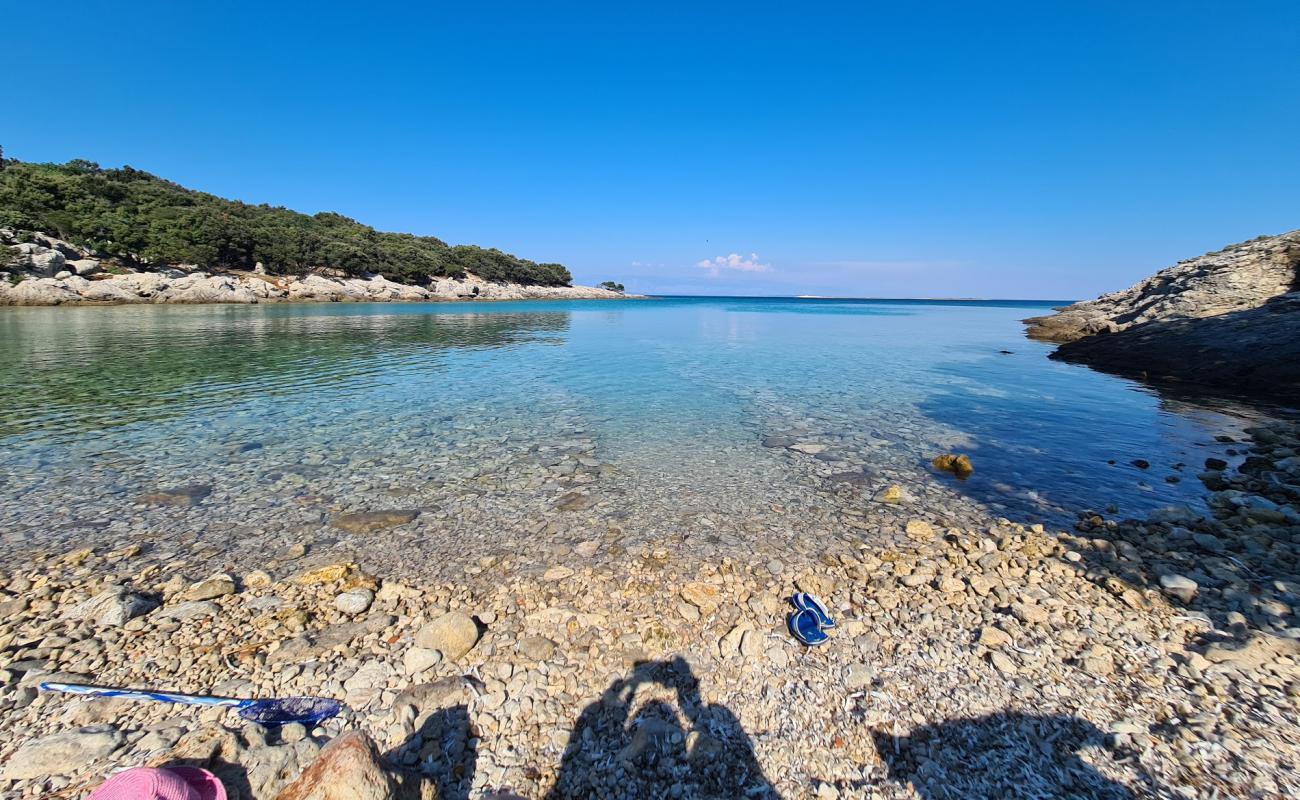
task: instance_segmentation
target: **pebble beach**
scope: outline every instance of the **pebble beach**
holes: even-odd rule
[[[551,512],[556,525],[588,536],[526,552],[458,559],[455,579],[371,562],[364,542],[412,524],[424,511],[334,512],[335,545],[288,544],[241,568],[209,573],[204,559],[139,545],[42,551],[5,568],[0,643],[7,658],[0,716],[6,797],[77,797],[116,766],[183,762],[209,765],[238,797],[276,797],[343,732],[364,731],[397,790],[428,797],[479,797],[502,791],[525,797],[1289,797],[1297,791],[1291,766],[1300,753],[1300,631],[1294,626],[1300,522],[1300,426],[1277,421],[1251,430],[1237,468],[1200,471],[1211,513],[1172,510],[1139,523],[1087,513],[1068,529],[953,513],[875,492],[858,502],[860,525],[878,535],[827,539],[745,536],[745,554],[720,548],[703,558],[679,536],[627,537],[616,523],[594,530],[583,475],[600,469],[560,459],[553,478],[573,485]],[[318,727],[260,728],[226,711],[38,693],[42,681],[82,682],[250,697],[318,695],[342,699],[351,711]],[[795,589],[823,596],[839,621],[826,647],[803,649],[783,629]],[[208,501],[205,492],[182,487],[141,501],[182,510]],[[816,472],[815,442],[794,442],[779,451]],[[719,543],[742,535],[745,521],[712,520]]]

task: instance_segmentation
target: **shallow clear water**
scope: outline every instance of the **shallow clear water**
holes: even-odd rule
[[[837,521],[875,509],[870,496],[892,482],[906,487],[927,510],[965,521],[984,514],[1067,523],[1077,511],[1114,506],[1124,516],[1200,499],[1199,466],[1231,446],[1213,441],[1245,424],[1238,409],[1172,405],[1137,384],[1046,359],[1050,347],[1024,339],[1019,319],[1047,312],[1047,303],[680,298],[636,301],[11,309],[0,312],[0,530],[13,546],[138,538],[249,551],[296,539],[329,536],[329,512],[415,506],[426,511],[401,540],[384,540],[395,561],[402,551],[463,554],[507,551],[520,541],[578,539],[598,521],[650,538],[704,526],[743,551],[747,522],[760,520],[772,536],[788,535],[790,507],[802,505],[817,527],[839,533]],[[193,482],[211,486],[213,494],[193,509],[140,505],[141,492]],[[977,473],[964,483],[928,470],[930,457],[948,451],[969,453]],[[597,501],[577,516],[555,516],[554,501],[576,488]],[[817,456],[788,450],[789,440],[825,445]],[[768,526],[773,506],[787,518]]]

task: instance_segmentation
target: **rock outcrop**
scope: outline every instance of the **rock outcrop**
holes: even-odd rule
[[[29,234],[21,243],[11,229],[0,229],[0,305],[35,306],[151,303],[188,304],[250,304],[270,302],[387,302],[392,301],[562,299],[614,299],[624,297],[622,293],[594,287],[529,285],[487,281],[471,274],[461,278],[437,278],[422,286],[397,283],[377,274],[363,278],[346,278],[317,274],[297,276],[270,276],[258,271],[207,272],[199,269],[166,266],[141,272],[119,268],[106,273],[103,261],[92,252],[43,234]]]
[[[1194,384],[1290,402],[1300,398],[1300,230],[1276,236],[1262,237],[1174,265],[1125,290],[1062,308],[1055,315],[1025,319],[1029,337],[1063,344],[1051,357],[1084,364],[1109,372],[1143,378]]]
[[[1100,333],[1112,333],[1150,322],[1174,319],[1203,318],[1260,307],[1271,299],[1300,289],[1300,229],[1282,235],[1262,237],[1182,262],[1161,271],[1127,289],[1058,309],[1057,314],[1026,319],[1027,333],[1031,338],[1063,343]]]

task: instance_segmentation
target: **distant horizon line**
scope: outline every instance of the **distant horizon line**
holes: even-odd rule
[[[639,294],[646,297],[681,298],[754,299],[844,300],[934,302],[1019,302],[1072,304],[1081,301],[1072,299],[1048,298],[1010,298],[988,297],[894,297],[831,295],[771,295],[691,294],[657,293],[650,292],[636,293],[629,292],[629,294]]]

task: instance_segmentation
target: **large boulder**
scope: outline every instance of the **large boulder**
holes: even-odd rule
[[[125,624],[128,620],[146,613],[156,607],[157,603],[147,598],[129,591],[125,586],[115,585],[92,597],[74,606],[65,614],[65,618],[73,620],[91,620],[99,627],[119,627]]]
[[[82,297],[64,281],[58,281],[52,278],[33,278],[20,281],[14,285],[0,280],[0,305],[23,306],[50,306],[82,302]]]
[[[51,277],[64,269],[66,262],[66,257],[57,250],[33,243],[22,243],[8,247],[12,254],[10,260],[10,268],[41,277]]]
[[[318,275],[312,274],[290,282],[287,288],[289,300],[327,302],[337,302],[357,299],[360,295],[340,281]]]
[[[380,761],[375,745],[365,733],[350,730],[338,736],[323,748],[315,761],[296,779],[277,794],[274,800],[389,800],[396,787]]]
[[[70,271],[79,276],[86,276],[99,272],[101,268],[101,262],[93,258],[79,258],[66,260],[65,268]]]
[[[27,741],[10,758],[1,777],[5,780],[34,779],[73,774],[84,769],[90,764],[106,757],[123,744],[125,738],[117,729],[110,726],[94,726],[52,734]]]
[[[254,304],[260,300],[258,296],[231,276],[221,275],[207,275],[203,273],[193,273],[172,281],[167,290],[161,292],[153,298],[153,302],[164,303],[196,304],[219,303]]]
[[[59,252],[68,259],[79,259],[86,255],[86,250],[71,243],[46,234],[37,232],[31,235],[36,244]]]

